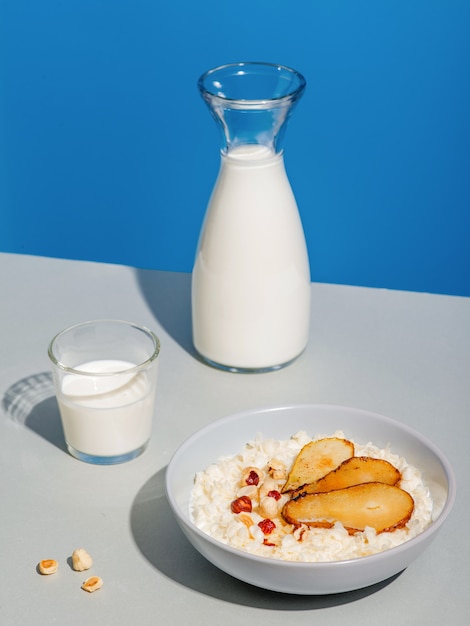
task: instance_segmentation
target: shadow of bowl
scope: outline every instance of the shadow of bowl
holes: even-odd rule
[[[135,497],[130,514],[130,523],[132,535],[139,550],[149,563],[164,575],[181,585],[203,594],[228,602],[256,608],[289,611],[319,609],[354,602],[378,591],[392,582],[399,574],[387,580],[364,589],[344,593],[320,596],[300,596],[269,591],[247,584],[232,577],[212,565],[193,548],[180,529],[168,503],[165,492],[165,467],[149,479],[142,487]]]

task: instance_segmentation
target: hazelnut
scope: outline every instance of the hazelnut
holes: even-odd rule
[[[90,593],[91,593],[101,588],[103,584],[103,582],[101,578],[97,576],[93,576],[84,581],[84,582],[81,587],[84,590]]]
[[[49,575],[57,572],[58,568],[58,562],[53,559],[46,559],[40,561],[38,565],[38,569],[41,574],[45,575]]]

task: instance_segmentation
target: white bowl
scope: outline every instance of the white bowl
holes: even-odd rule
[[[311,595],[338,593],[362,588],[385,580],[402,571],[423,552],[435,537],[451,510],[455,497],[455,478],[450,464],[437,447],[421,435],[407,426],[380,415],[352,408],[328,405],[296,405],[292,406],[265,408],[239,413],[216,421],[196,432],[177,449],[168,466],[166,474],[166,490],[168,499],[177,521],[186,537],[205,558],[220,569],[236,578],[264,589],[294,594]],[[204,470],[221,456],[239,453],[244,445],[260,433],[263,438],[286,439],[302,429],[312,436],[322,433],[327,435],[341,429],[347,437],[361,443],[371,442],[381,448],[390,445],[393,452],[403,457],[422,472],[423,480],[429,488],[435,505],[440,509],[429,527],[417,536],[398,546],[373,555],[347,560],[321,563],[291,562],[252,555],[219,542],[198,529],[190,519],[189,500],[196,472]]]

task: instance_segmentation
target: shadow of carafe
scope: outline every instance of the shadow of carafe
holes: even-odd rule
[[[42,372],[20,380],[15,383],[7,389],[2,399],[2,405],[5,412],[14,422],[31,430],[61,450],[67,452],[58,405],[55,394],[52,376],[49,372]]]
[[[145,299],[154,316],[169,335],[188,353],[198,358],[192,343],[191,312],[191,275],[177,272],[162,272],[154,270],[140,270],[136,270],[138,284]]]

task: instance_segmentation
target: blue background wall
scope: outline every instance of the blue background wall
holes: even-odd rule
[[[309,85],[291,120],[286,137],[286,166],[298,200],[310,251],[313,280],[318,281],[466,295],[470,297],[470,69],[470,2],[463,0],[240,0],[236,2],[172,0],[1,0],[0,15],[0,250],[52,256],[122,263],[148,268],[190,271],[205,207],[218,170],[218,131],[195,87],[198,76],[213,65],[242,60],[264,60],[293,66],[305,75]]]

